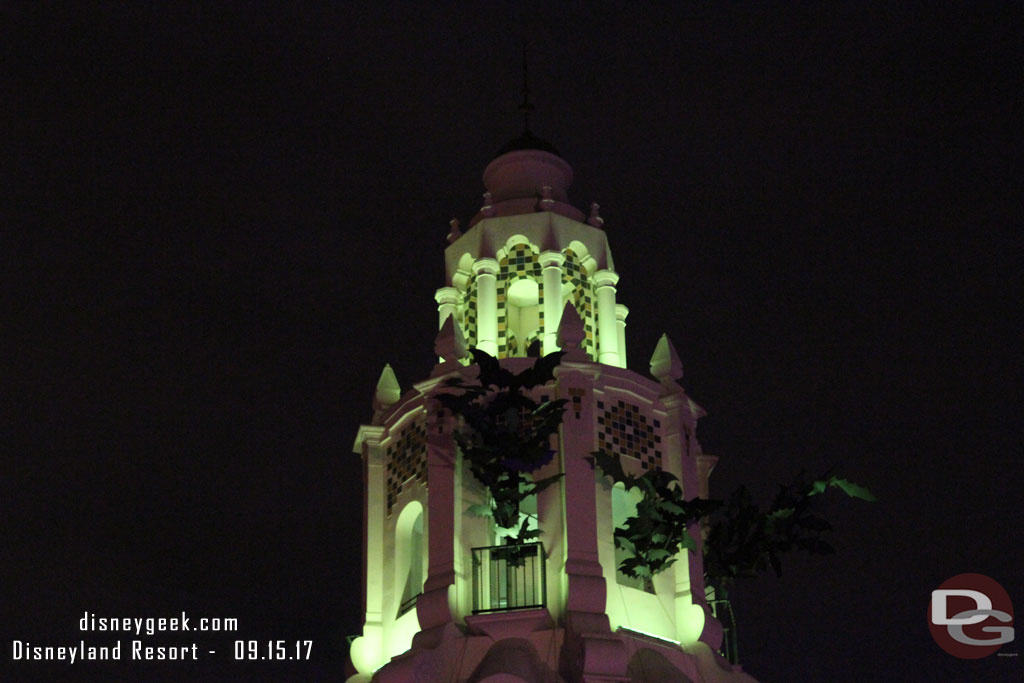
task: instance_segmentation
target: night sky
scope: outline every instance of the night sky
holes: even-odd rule
[[[382,367],[390,362],[404,388],[429,374],[449,219],[468,221],[481,204],[483,168],[520,129],[520,40],[528,38],[534,132],[555,144],[574,169],[573,204],[599,202],[620,278],[618,301],[627,305],[629,366],[644,373],[658,336],[668,332],[682,358],[686,391],[709,412],[697,431],[704,450],[722,458],[712,478],[713,497],[745,482],[763,502],[802,468],[816,475],[830,468],[872,489],[879,503],[835,499],[826,505],[835,557],[784,557],[782,574],[739,583],[733,591],[743,666],[761,681],[1003,681],[1024,679],[1019,656],[957,661],[931,641],[925,617],[930,591],[955,574],[978,571],[998,581],[1023,606],[1021,493],[1024,273],[1022,241],[1022,14],[1018,3],[964,4],[961,8],[852,3],[812,9],[778,5],[529,3],[311,3],[160,8],[6,3],[0,11],[2,331],[0,335],[0,637],[5,642],[1,680],[283,680],[342,679],[346,635],[360,632],[360,459],[350,450]],[[199,665],[65,665],[10,661],[13,638],[47,646],[103,641],[77,629],[84,610],[103,616],[237,616],[243,639],[314,639],[314,662],[278,666],[231,663],[228,649]]]

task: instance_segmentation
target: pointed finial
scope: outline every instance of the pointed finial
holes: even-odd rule
[[[682,364],[674,347],[667,334],[663,334],[659,340],[650,361],[650,373],[664,384],[680,380],[683,375]]]
[[[603,226],[604,220],[600,217],[599,212],[600,207],[597,202],[593,202],[590,207],[590,212],[587,223],[595,227],[600,228]]]
[[[456,363],[467,355],[467,349],[464,336],[460,326],[452,315],[448,315],[442,325],[435,339],[434,350],[444,363]]]
[[[384,411],[398,401],[401,395],[401,389],[394,372],[390,364],[386,364],[382,371],[375,390],[373,402],[373,408],[376,414]]]
[[[567,301],[560,320],[556,338],[558,346],[566,352],[565,359],[570,360],[587,360],[586,352],[581,348],[581,343],[585,337],[584,324],[572,302]]]
[[[519,108],[523,113],[524,129],[524,133],[530,132],[529,125],[529,116],[534,107],[529,101],[528,73],[527,64],[527,45],[525,37],[522,42],[522,59],[523,81],[522,91],[523,97],[523,101]]]
[[[453,243],[461,237],[462,233],[460,229],[460,221],[456,218],[454,218],[449,221],[450,231],[446,238],[449,243]]]

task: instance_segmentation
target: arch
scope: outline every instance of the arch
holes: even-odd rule
[[[499,262],[518,246],[523,245],[528,246],[534,254],[538,254],[538,247],[530,242],[530,240],[523,234],[518,233],[509,237],[501,248],[499,248],[496,254],[496,258]]]
[[[421,592],[426,575],[427,560],[426,529],[423,504],[415,500],[407,503],[400,512],[396,523],[395,536],[395,594],[398,598],[397,616],[405,613],[415,605],[416,599]]]
[[[538,248],[521,235],[513,235],[506,243],[507,247],[498,251],[499,270],[497,290],[498,320],[498,358],[526,355],[530,340],[540,336],[543,323],[543,284],[542,271],[539,260]]]
[[[587,276],[593,275],[597,268],[597,263],[593,256],[591,255],[587,246],[578,240],[572,240],[563,252],[571,250],[578,259],[581,266],[584,272]]]
[[[452,278],[452,284],[461,291],[465,292],[469,283],[473,276],[472,268],[475,260],[469,252],[464,252],[459,259],[457,263],[456,270]]]
[[[595,361],[597,358],[596,320],[594,313],[594,294],[590,283],[585,259],[592,263],[593,259],[589,255],[584,244],[574,240],[570,246],[562,251],[565,258],[562,277],[563,287],[563,297],[572,302],[584,324],[585,337],[582,346]],[[582,251],[583,257],[573,249],[571,245],[576,245]]]
[[[550,679],[546,669],[532,643],[524,638],[505,638],[492,645],[468,680],[471,683],[498,683],[537,682]]]
[[[463,304],[464,336],[471,346],[476,346],[477,342],[478,295],[476,277],[472,276],[468,283],[465,294]]]

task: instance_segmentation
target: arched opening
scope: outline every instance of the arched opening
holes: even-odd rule
[[[530,278],[519,278],[508,287],[506,307],[506,326],[509,342],[508,347],[510,356],[523,357],[528,355],[531,343],[535,342],[539,336],[540,318],[541,307],[539,303],[539,287],[537,282]]]
[[[535,493],[520,501],[518,520],[512,528],[500,528],[492,524],[492,545],[472,549],[473,591],[473,614],[519,609],[529,609],[543,607],[546,602],[546,581],[545,556],[542,542],[535,538],[517,542],[516,538],[523,529],[534,531],[538,530],[537,497]]]
[[[536,494],[532,494],[524,498],[520,503],[518,520],[514,528],[504,529],[494,526],[494,535],[493,542],[498,545],[507,543],[506,537],[515,537],[524,523],[527,530],[534,530],[538,529],[538,503]]]
[[[641,499],[641,493],[636,487],[626,491],[623,482],[616,482],[612,488],[611,493],[611,500],[613,529],[624,527],[628,518],[636,514],[638,503]],[[633,557],[629,552],[620,548],[616,543],[615,549],[616,583],[650,593],[655,593],[653,583],[650,578],[636,578],[625,575],[619,568],[623,560]]]
[[[596,338],[594,334],[596,327],[594,315],[594,295],[590,286],[588,273],[592,273],[595,263],[593,258],[587,255],[585,247],[581,244],[575,241],[570,244],[581,249],[582,258],[573,248],[568,248],[562,251],[565,258],[563,265],[563,293],[564,301],[571,301],[584,324],[585,338],[582,346],[592,358],[596,359]]]
[[[396,588],[401,588],[398,615],[404,614],[415,606],[417,598],[421,593],[426,576],[427,558],[425,536],[423,506],[417,501],[411,501],[402,510],[396,526]]]

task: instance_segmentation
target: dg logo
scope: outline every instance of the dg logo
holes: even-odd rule
[[[1013,609],[1009,596],[999,583],[983,574],[965,573],[953,577],[946,581],[937,589],[932,591],[928,612],[929,629],[937,644],[949,654],[963,659],[976,659],[992,655],[1003,645],[1014,640]]]

